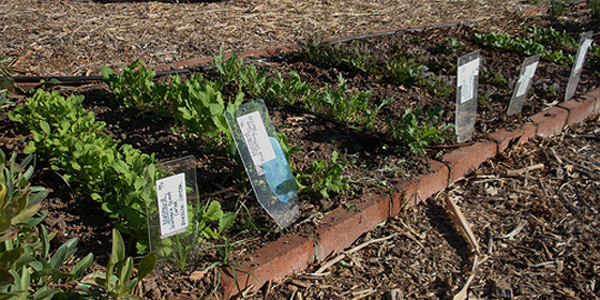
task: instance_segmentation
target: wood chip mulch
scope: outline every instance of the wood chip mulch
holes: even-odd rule
[[[0,4],[1,27],[0,42],[0,55],[17,59],[14,69],[17,76],[72,76],[99,75],[100,66],[106,65],[118,70],[140,59],[149,66],[214,56],[221,48],[227,52],[239,52],[294,44],[312,37],[325,38],[336,38],[381,30],[397,29],[412,25],[466,18],[473,19],[489,18],[502,13],[516,13],[533,7],[518,0],[501,1],[485,0],[430,1],[411,0],[407,1],[375,0],[349,1],[312,0],[304,1],[278,0],[254,1],[245,0],[172,2],[168,1],[121,1],[65,0],[61,1],[27,0],[14,1],[2,0]]]
[[[600,299],[600,140],[600,116],[581,126],[549,139],[535,138],[523,146],[515,148],[485,163],[478,171],[455,183],[453,187],[422,204],[404,211],[385,224],[366,234],[345,252],[314,265],[305,271],[270,284],[270,288],[247,297],[254,299],[288,299],[451,299],[460,292],[471,274],[473,279],[465,295],[472,299]],[[459,206],[475,237],[479,247],[478,269],[472,271],[475,255],[467,237],[452,219],[444,200],[450,198]]]

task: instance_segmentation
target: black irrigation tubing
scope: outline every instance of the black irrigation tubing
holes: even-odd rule
[[[332,45],[334,44],[370,38],[397,34],[405,32],[410,32],[430,28],[443,28],[461,25],[467,25],[479,23],[478,19],[468,21],[459,21],[440,24],[417,26],[404,29],[384,31],[359,35],[343,38],[321,43],[321,45]],[[96,76],[17,76],[13,77],[13,80],[18,83],[36,83],[44,81],[48,83],[52,83],[49,81],[56,81],[60,82],[59,85],[63,83],[74,83],[95,81],[99,81],[103,79],[103,76],[98,75]],[[155,77],[177,74],[205,71],[216,68],[212,64],[211,66],[186,68],[174,70],[157,71]],[[262,58],[245,60],[244,63],[248,63],[262,61],[274,61],[282,59],[282,55],[276,55]]]

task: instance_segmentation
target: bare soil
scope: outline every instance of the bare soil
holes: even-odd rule
[[[451,298],[463,285],[471,270],[471,250],[448,217],[442,199],[449,197],[459,203],[479,240],[483,256],[470,291],[472,298],[600,298],[598,254],[598,177],[600,169],[598,119],[551,139],[536,139],[497,157],[447,191],[415,208],[410,208],[361,238],[357,243],[388,237],[346,257],[322,273],[314,274],[325,262],[319,262],[302,273],[267,284],[260,293],[248,294],[247,298],[289,299],[378,299]],[[481,47],[472,40],[473,33],[507,32],[517,36],[530,27],[565,29],[575,37],[583,30],[598,30],[598,22],[589,20],[586,9],[573,7],[568,19],[522,15],[517,11],[528,6],[517,2],[491,3],[418,3],[424,10],[398,3],[293,2],[276,1],[257,4],[240,1],[185,3],[155,2],[90,2],[68,1],[52,5],[44,1],[3,5],[6,9],[5,19],[18,25],[4,27],[2,55],[20,57],[15,69],[21,75],[96,74],[100,65],[106,64],[119,68],[140,57],[150,65],[215,54],[221,46],[228,50],[245,50],[291,42],[316,34],[307,23],[319,28],[318,35],[329,37],[465,16],[482,17],[478,24],[439,29],[435,28],[360,41],[373,49],[403,49],[419,53],[429,63],[452,61],[473,50],[481,49],[482,68],[501,73],[508,82],[503,85],[488,78],[480,78],[480,90],[488,99],[481,102],[474,140],[485,138],[488,132],[528,122],[526,118],[562,100],[571,67],[542,61],[522,115],[508,118],[504,114],[511,94],[510,81],[514,81],[524,56]],[[427,173],[426,157],[417,157],[398,147],[388,136],[386,119],[400,117],[406,108],[444,106],[444,120],[453,123],[454,96],[436,97],[417,87],[406,88],[334,65],[318,65],[292,57],[259,65],[283,73],[295,70],[306,81],[318,87],[334,86],[340,73],[346,78],[352,91],[371,91],[374,106],[390,96],[397,100],[383,109],[373,131],[362,132],[298,106],[269,106],[273,123],[289,136],[290,145],[303,147],[291,160],[297,170],[305,169],[316,159],[329,159],[333,150],[343,154],[350,162],[347,173],[353,186],[349,192],[326,199],[301,194],[299,223],[286,230],[279,229],[257,205],[249,185],[244,182],[240,166],[226,155],[222,145],[207,146],[172,133],[173,120],[141,110],[119,108],[101,83],[78,87],[55,87],[65,94],[85,94],[87,108],[108,124],[107,133],[164,161],[191,154],[197,157],[201,199],[216,199],[229,208],[243,200],[260,227],[268,229],[267,233],[253,232],[246,236],[261,235],[234,254],[234,258],[286,233],[310,229],[314,214],[324,213],[363,193],[385,189],[390,181]],[[51,212],[44,223],[57,234],[56,245],[72,237],[80,238],[80,253],[94,253],[101,268],[110,250],[111,219],[103,218],[98,203],[75,196],[41,158],[36,181],[52,190],[44,207]],[[217,283],[212,273],[199,280],[190,279],[191,270],[147,278],[136,293],[150,299],[195,299],[207,296]],[[7,120],[0,122],[0,145],[4,151],[21,151],[30,138],[26,130]],[[577,95],[599,88],[598,71],[585,69]],[[212,25],[209,35],[200,34],[180,21],[207,22],[232,22],[225,26]],[[437,46],[448,37],[465,43],[455,52],[436,52]],[[543,167],[516,177],[505,172],[538,164]],[[429,150],[429,157],[435,158],[452,148],[453,140],[447,145]],[[25,16],[42,21],[37,29],[16,20]],[[541,94],[546,86],[558,85],[556,92]],[[204,40],[201,49],[192,50],[198,40]],[[71,29],[55,28],[60,20]],[[75,53],[86,53],[83,64]],[[295,30],[281,30],[294,22]],[[208,252],[206,266],[212,261]],[[187,46],[180,44],[188,36]],[[563,49],[570,54],[576,49]]]

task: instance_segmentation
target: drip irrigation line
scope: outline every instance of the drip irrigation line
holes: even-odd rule
[[[461,25],[469,25],[479,23],[479,20],[471,20],[469,21],[459,21],[440,24],[433,24],[412,27],[404,29],[384,31],[365,34],[342,38],[320,43],[320,45],[330,45],[364,39],[383,36],[393,35],[406,32],[410,32],[430,28],[443,28]],[[38,83],[44,81],[49,83],[51,81],[59,81],[58,85],[63,83],[68,84],[73,84],[86,83],[103,80],[103,76],[99,75],[93,75],[91,76],[15,76],[11,78],[17,83]],[[200,67],[192,67],[179,69],[160,71],[156,72],[155,77],[196,72],[204,72],[215,68],[214,65]],[[293,55],[295,53],[288,53],[290,54],[267,56],[269,57],[243,60],[243,63],[250,63],[262,61],[276,61],[281,60],[287,56]]]

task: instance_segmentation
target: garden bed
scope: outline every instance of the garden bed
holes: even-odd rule
[[[506,16],[495,19],[445,28],[434,27],[330,45],[306,44],[301,52],[285,57],[256,63],[257,74],[268,69],[265,74],[281,74],[285,80],[293,77],[290,72],[298,73],[300,80],[312,86],[313,95],[326,90],[333,94],[341,88],[340,76],[345,79],[346,97],[366,92],[367,108],[373,112],[387,99],[394,99],[380,108],[378,115],[369,121],[336,119],[338,115],[327,107],[300,101],[285,102],[267,98],[272,94],[246,91],[246,100],[252,99],[252,93],[265,96],[273,123],[286,136],[291,147],[299,147],[298,151],[291,154],[291,164],[298,172],[307,174],[304,185],[319,179],[312,166],[314,161],[331,162],[333,152],[342,153],[343,174],[334,180],[348,178],[348,187],[341,191],[329,190],[329,197],[323,197],[318,190],[307,189],[300,193],[300,216],[297,222],[286,229],[280,229],[262,210],[255,200],[240,164],[228,154],[227,145],[221,140],[208,140],[200,136],[182,137],[190,127],[145,105],[133,105],[126,109],[103,83],[74,88],[58,88],[63,95],[85,95],[84,107],[107,125],[102,131],[112,138],[149,154],[154,153],[157,160],[163,162],[192,154],[198,161],[197,169],[201,204],[211,200],[220,202],[224,210],[231,211],[244,207],[243,213],[238,216],[237,240],[244,241],[231,257],[232,261],[253,256],[251,252],[286,235],[310,236],[321,224],[323,216],[337,209],[354,210],[350,201],[372,194],[388,194],[401,182],[427,175],[432,159],[439,159],[457,146],[452,138],[416,149],[427,152],[419,156],[393,128],[395,120],[401,120],[407,108],[413,113],[418,106],[426,112],[438,107],[443,108],[438,116],[442,123],[454,124],[456,66],[457,58],[479,48],[482,57],[479,81],[479,113],[472,141],[486,140],[489,134],[501,128],[516,129],[530,122],[529,117],[563,101],[573,59],[580,32],[591,30],[597,31],[598,23],[587,18],[588,10],[581,9],[572,11],[568,18],[556,18],[545,16]],[[100,204],[92,200],[89,195],[74,195],[64,181],[51,171],[48,160],[41,158],[36,183],[47,187],[52,191],[44,205],[50,212],[44,223],[59,234],[54,243],[58,245],[71,237],[81,238],[80,251],[95,253],[101,266],[104,254],[109,252],[110,219],[96,217],[103,214]],[[183,272],[178,272],[147,280],[142,288],[143,295],[152,298],[180,297],[183,293],[191,298],[204,296],[213,289],[216,282],[211,272],[196,282],[190,279],[190,273],[212,264],[216,250],[209,250],[203,256],[205,263]],[[522,114],[507,118],[506,112],[522,61],[532,53],[526,53],[533,40],[549,51],[562,51],[563,56],[551,61],[548,55],[541,60]],[[598,64],[600,51],[594,46],[590,50],[576,95],[580,95],[598,88]],[[22,152],[30,138],[29,132],[15,122],[4,122],[2,126],[4,149]],[[499,49],[485,43],[486,37],[500,41],[503,37],[489,37],[491,32],[506,35],[522,43],[510,49]],[[222,89],[223,99],[234,99],[241,84],[236,79]],[[224,74],[211,69],[201,74],[208,80],[217,80]],[[162,77],[157,82],[170,82],[170,78]],[[183,74],[180,78],[189,79],[193,74]],[[365,116],[363,108],[357,115]],[[127,248],[133,249],[133,239]]]

